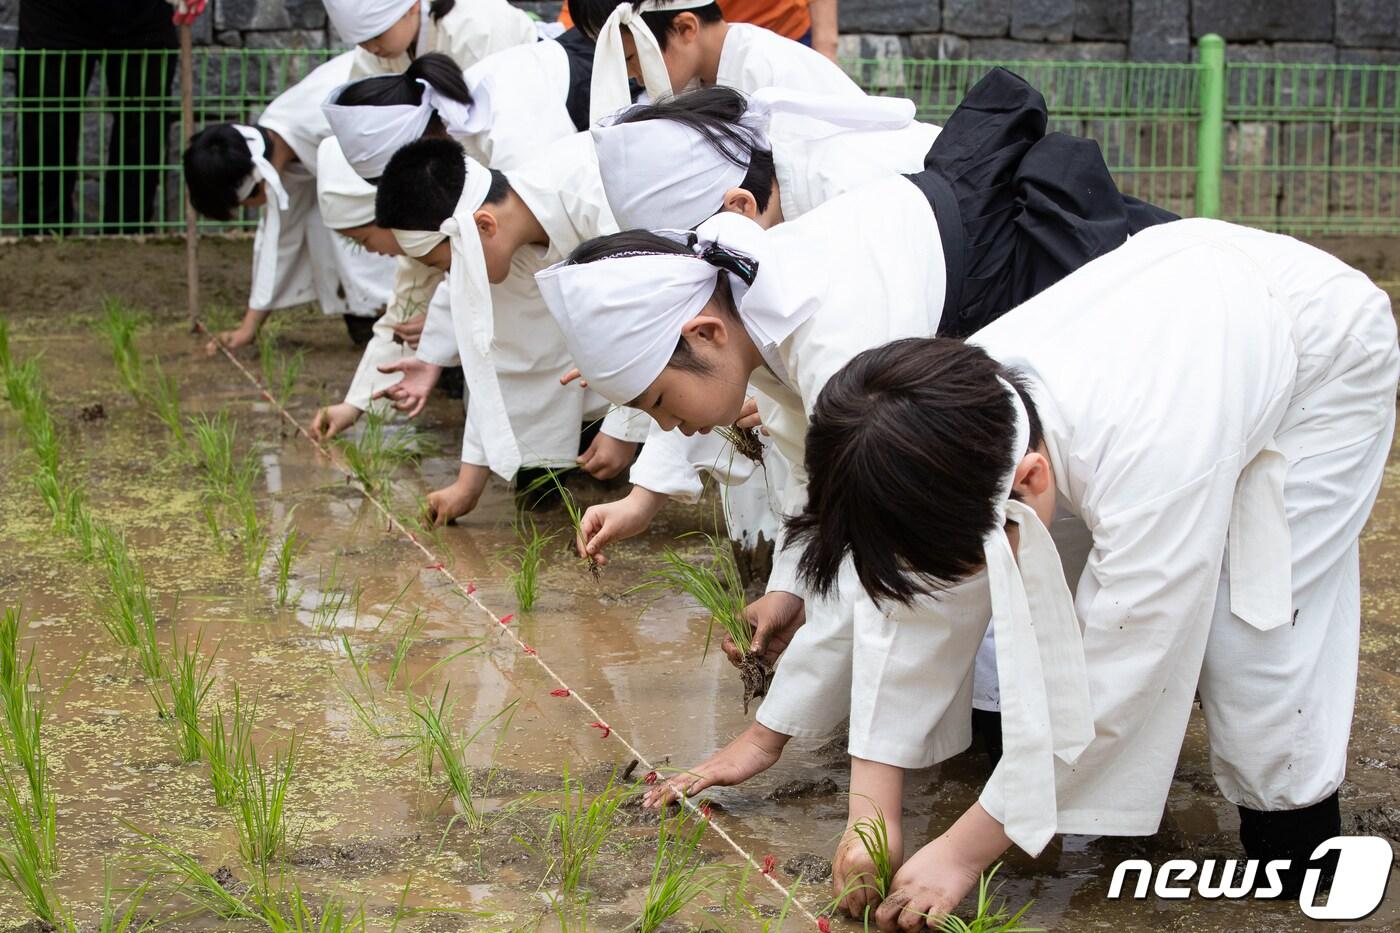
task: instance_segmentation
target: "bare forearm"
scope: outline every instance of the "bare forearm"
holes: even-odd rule
[[[851,777],[848,825],[852,825],[863,819],[871,819],[883,815],[886,822],[898,825],[901,818],[904,775],[904,769],[873,761],[852,757],[851,762]]]
[[[811,22],[811,31],[812,47],[834,61],[837,53],[839,30],[838,0],[809,0],[809,14]]]

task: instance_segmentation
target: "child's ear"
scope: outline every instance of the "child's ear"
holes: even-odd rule
[[[1053,476],[1048,458],[1038,451],[1032,451],[1024,456],[1017,467],[1013,490],[1023,496],[1039,497],[1045,494],[1053,483]]]
[[[684,324],[682,331],[682,336],[719,348],[724,347],[728,340],[727,325],[722,318],[703,313]]]
[[[756,221],[759,215],[759,209],[755,198],[747,189],[736,187],[725,192],[722,211],[740,214],[752,220]]]
[[[684,11],[677,14],[672,21],[669,31],[668,41],[677,40],[685,44],[693,42],[699,33],[701,24],[698,18],[693,12]]]
[[[481,237],[486,238],[494,237],[498,230],[498,221],[492,212],[483,208],[475,212],[473,218]]]

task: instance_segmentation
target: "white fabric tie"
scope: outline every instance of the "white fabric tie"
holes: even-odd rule
[[[673,120],[651,119],[618,123],[627,110],[594,126],[591,133],[595,143],[604,190],[621,229],[650,229],[695,226],[721,209],[726,191],[741,185],[750,170],[748,151],[721,152],[697,130]],[[772,151],[768,130],[775,115],[801,118],[801,138],[809,140],[842,132],[900,130],[912,124],[916,105],[909,99],[860,96],[847,97],[805,93],[781,88],[765,88],[751,95],[739,126],[757,149]]]
[[[622,2],[615,7],[604,24],[597,38],[590,92],[590,123],[630,105],[631,99],[621,31],[625,26],[633,36],[646,94],[653,102],[672,95],[672,89],[659,43],[641,17],[644,12],[676,12],[709,6],[715,0],[639,0],[635,3]]]
[[[1052,537],[1031,508],[1010,497],[1016,470],[1029,445],[1029,419],[1017,391],[1002,379],[1016,414],[1012,467],[1003,479],[993,524],[984,544],[987,565],[1001,697],[1004,754],[998,768],[1004,778],[1005,830],[1009,838],[1029,854],[1037,856],[1057,831],[1057,812],[1054,759],[1073,763],[1095,735],[1080,628],[1072,599]],[[1019,546],[1014,552],[1004,527],[1007,518],[1019,526]]]
[[[235,124],[235,128],[245,140],[253,165],[253,170],[240,188],[238,195],[240,201],[248,197],[258,181],[264,182],[266,199],[257,227],[252,286],[249,299],[249,307],[265,307],[270,304],[276,283],[281,212],[289,208],[289,198],[277,172],[266,158],[266,144],[262,133],[257,127]]]
[[[489,95],[484,88],[473,89],[473,102],[465,104],[440,93],[429,83],[419,79],[423,94],[418,105],[352,106],[337,103],[342,93],[356,81],[333,90],[321,108],[349,163],[363,179],[380,178],[393,154],[404,146],[421,138],[435,111],[450,135],[456,137],[480,132],[492,122]],[[371,76],[360,81],[385,81],[384,76]]]
[[[356,45],[377,37],[389,29],[412,8],[415,0],[324,0],[326,11],[336,31],[344,41]],[[422,0],[424,10],[428,5],[428,0]]]
[[[484,255],[473,214],[483,206],[491,184],[490,170],[465,154],[466,174],[463,190],[453,212],[436,231],[392,231],[407,256],[420,258],[446,238],[451,245],[452,262],[447,281],[461,364],[469,391],[469,404],[482,429],[481,439],[491,470],[508,481],[516,475],[522,459],[506,409],[493,358],[494,321],[491,289]]]
[[[1232,613],[1257,629],[1267,631],[1291,622],[1293,613],[1291,565],[1292,561],[1291,538],[1284,502],[1284,487],[1288,466],[1286,456],[1273,445],[1267,445],[1242,471],[1237,481],[1228,533],[1229,582]]]

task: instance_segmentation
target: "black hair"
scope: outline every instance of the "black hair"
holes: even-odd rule
[[[429,10],[429,17],[435,21],[439,21],[445,16],[453,10],[456,4],[456,0],[432,0]]]
[[[566,260],[568,264],[580,264],[632,255],[695,255],[692,247],[694,234],[686,243],[645,230],[631,230],[598,237],[584,242],[574,249]],[[696,355],[683,335],[678,337],[677,346],[667,364],[671,368],[700,375],[708,375],[713,371],[706,361]],[[738,321],[738,314],[727,275],[718,275],[715,293],[722,311]]]
[[[862,585],[874,599],[904,603],[945,589],[985,565],[984,538],[993,525],[999,484],[1021,454],[1011,451],[1015,413],[999,378],[1014,385],[1028,412],[1031,450],[1040,444],[1042,432],[1036,409],[1020,375],[993,360],[982,348],[950,338],[905,338],[858,354],[830,379],[820,393],[810,417],[805,447],[808,499],[801,513],[786,519],[790,542],[803,542],[799,570],[805,583],[818,593],[831,593],[844,557],[850,554]]]
[[[386,229],[421,230],[437,230],[455,208],[466,182],[466,168],[462,146],[454,140],[443,138],[423,138],[401,148],[392,156],[378,185],[375,203],[375,224]],[[506,175],[491,169],[491,181],[484,203],[500,204],[511,190]]]
[[[722,10],[716,2],[690,10],[658,12],[642,12],[642,19],[654,36],[660,49],[665,51],[674,20],[682,12],[693,13],[702,24],[724,22]],[[587,35],[596,40],[606,21],[621,0],[566,0],[570,15],[574,23]]]
[[[231,122],[206,127],[193,135],[182,157],[185,181],[191,204],[200,215],[213,220],[229,221],[239,204],[238,188],[253,170],[253,162],[245,139]],[[266,149],[271,152],[271,141],[266,130],[259,127]]]
[[[630,108],[617,119],[617,124],[634,123],[652,120],[669,120],[683,125],[699,133],[714,150],[736,166],[746,168],[747,174],[739,185],[753,195],[760,213],[767,210],[774,189],[776,174],[772,151],[756,146],[753,134],[742,127],[740,122],[748,106],[747,98],[740,91],[727,87],[713,86],[689,91],[659,102]]]
[[[344,87],[335,100],[336,104],[347,106],[416,106],[422,101],[423,87],[418,81],[424,81],[445,97],[466,104],[471,104],[473,99],[460,66],[446,54],[433,52],[415,58],[403,73],[377,76],[356,81]],[[443,131],[441,121],[435,113],[424,135],[442,135]]]

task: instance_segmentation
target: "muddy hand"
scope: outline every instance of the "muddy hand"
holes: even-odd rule
[[[754,722],[737,738],[699,766],[684,773],[678,774],[649,790],[643,798],[643,806],[649,809],[663,807],[679,796],[692,797],[710,786],[730,786],[741,783],[771,767],[778,760],[789,737]]]
[[[396,338],[402,343],[413,349],[417,349],[427,316],[420,314],[406,320],[393,324],[391,328]]]
[[[751,651],[771,666],[775,664],[798,630],[805,622],[805,604],[801,598],[788,592],[775,590],[749,604],[745,609],[745,617],[752,628]],[[744,655],[730,637],[726,636],[721,648],[731,662],[737,666],[742,662]]]

